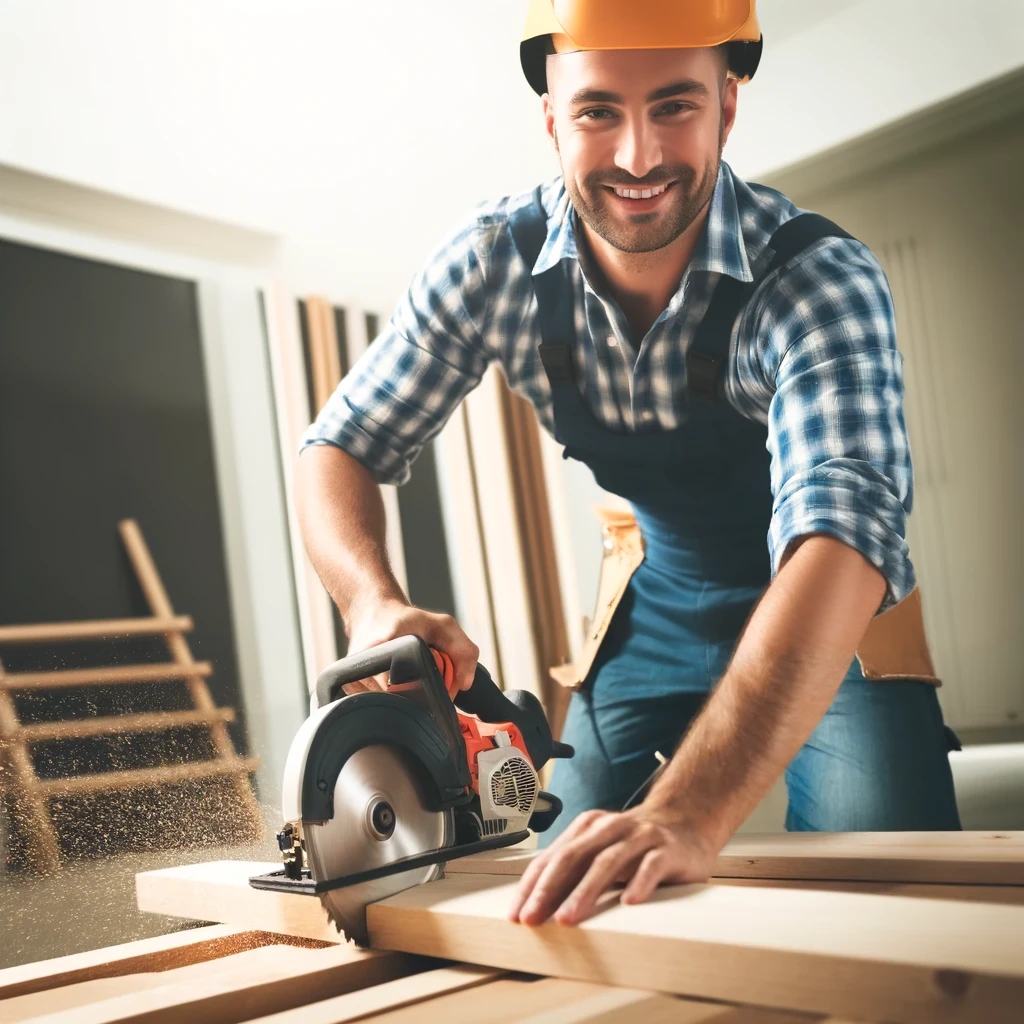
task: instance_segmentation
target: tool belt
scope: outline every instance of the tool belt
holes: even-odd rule
[[[618,606],[633,574],[644,560],[644,546],[640,528],[629,509],[595,508],[601,523],[604,551],[594,615],[588,626],[583,647],[579,656],[574,662],[552,668],[549,675],[559,684],[578,691],[586,680]],[[939,685],[928,646],[924,627],[920,589],[916,588],[903,601],[872,620],[856,651],[862,673],[867,680],[913,679]]]

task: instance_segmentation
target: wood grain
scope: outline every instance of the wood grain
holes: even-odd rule
[[[289,947],[265,947],[161,973],[156,987],[148,987],[154,976],[140,978],[141,988],[95,1002],[82,1003],[65,1010],[32,1018],[40,1024],[178,1024],[231,1024],[252,1019],[255,1015],[283,1011],[314,1001],[385,982],[423,968],[429,962],[420,958],[335,946],[312,950]],[[75,1002],[85,992],[72,993]]]
[[[432,1003],[423,1002],[437,996],[477,987],[500,977],[502,972],[489,969],[462,965],[423,972],[361,990],[256,1019],[248,1024],[339,1024],[415,1004],[424,1014]]]
[[[265,942],[254,942],[250,937],[268,933],[245,931],[221,925],[212,925],[173,933],[0,970],[0,1000],[93,979],[112,977],[136,971],[161,970],[219,956]],[[266,941],[281,941],[280,937],[268,935]]]
[[[1018,1024],[1024,999],[1024,908],[945,901],[803,890],[713,885],[665,888],[649,904],[623,907],[610,898],[601,913],[576,928],[550,924],[532,928],[510,923],[506,916],[514,887],[489,877],[462,875],[417,887],[368,908],[369,937],[374,948],[419,952],[514,970],[774,1008],[919,1024],[986,1021],[990,1024]]]
[[[239,927],[261,929],[342,944],[345,940],[330,921],[319,899],[314,897],[256,890],[247,883],[250,876],[280,869],[279,863],[220,861],[143,872],[136,875],[137,904],[140,910],[199,920],[210,920]]]
[[[1024,832],[998,832],[791,833],[735,836],[725,847],[716,862],[713,878],[729,877],[990,885],[1024,885]],[[532,850],[515,849],[494,851],[452,861],[446,866],[446,874],[486,874],[519,876],[536,853]]]

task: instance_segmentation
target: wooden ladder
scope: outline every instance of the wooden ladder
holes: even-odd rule
[[[61,854],[50,812],[50,798],[72,794],[144,788],[217,777],[230,777],[246,824],[245,838],[262,838],[265,823],[248,777],[260,761],[238,756],[226,727],[235,717],[234,708],[216,708],[205,679],[213,673],[211,663],[194,661],[185,634],[193,628],[191,617],[176,615],[137,522],[125,519],[117,526],[151,612],[150,617],[0,627],[0,645],[52,643],[163,635],[171,660],[164,663],[34,672],[6,673],[0,660],[0,792],[10,791],[30,842],[32,866],[45,873],[59,868]],[[40,780],[30,755],[29,744],[43,741],[134,733],[158,732],[188,726],[208,726],[216,757],[207,760]],[[26,724],[20,722],[11,691],[93,685],[112,685],[184,680],[194,706],[193,710],[152,712]]]

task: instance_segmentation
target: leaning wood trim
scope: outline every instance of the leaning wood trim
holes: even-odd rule
[[[154,635],[174,631],[188,632],[194,628],[192,617],[179,615],[166,618],[157,617],[99,620],[8,626],[0,627],[0,644],[22,644],[49,643],[93,639],[116,639],[121,637]]]
[[[10,690],[37,688],[58,688],[71,686],[110,685],[185,680],[191,677],[207,677],[212,675],[212,664],[208,662],[197,662],[187,666],[174,663],[163,663],[33,672],[10,673],[0,677],[0,687]]]
[[[984,832],[817,833],[749,834],[734,837],[721,852],[712,873],[713,877],[864,881],[895,883],[997,885],[1024,886],[1024,831]],[[448,862],[447,874],[486,874],[519,876],[536,852],[517,848],[486,853]]]
[[[411,889],[368,908],[368,931],[374,948],[421,952],[507,969],[785,1009],[918,1024],[986,1021],[990,1024],[1016,1023],[1024,997],[1024,964],[1018,948],[1024,929],[1024,908],[831,892],[713,885],[664,888],[648,904],[625,906],[609,896],[596,916],[574,928],[550,923],[532,928],[508,922],[507,913],[514,887],[483,876],[455,876]]]
[[[235,708],[218,708],[211,711],[153,712],[130,715],[100,716],[32,724],[20,726],[15,734],[16,738],[29,742],[136,733],[160,732],[178,728],[207,725],[217,722],[229,722],[235,720]]]
[[[249,836],[254,840],[262,839],[265,828],[262,811],[253,791],[248,772],[258,766],[258,760],[239,758],[225,722],[213,721],[209,727],[209,735],[214,748],[226,769],[221,774],[234,776],[233,783],[238,807],[244,810],[249,824]],[[174,609],[139,525],[133,518],[119,521],[118,529],[151,613],[158,617],[174,616]],[[186,637],[180,632],[170,632],[163,637],[172,660],[186,671],[185,684],[196,710],[213,712],[216,708],[203,674],[195,671],[197,665]],[[135,772],[136,777],[143,778],[145,772]]]
[[[42,1024],[178,1024],[185,1019],[191,1024],[219,1024],[249,1020],[255,1015],[290,1009],[320,999],[371,986],[423,969],[424,958],[334,946],[315,950],[290,949],[285,957],[280,950],[266,947],[235,954],[212,963],[203,963],[168,971],[159,986],[123,994],[32,1019]]]
[[[96,773],[79,776],[41,780],[35,787],[36,792],[52,796],[107,790],[123,790],[152,787],[214,777],[233,777],[242,778],[248,787],[247,775],[259,767],[259,758],[224,757],[216,760],[190,762],[174,765],[163,765],[152,768]]]

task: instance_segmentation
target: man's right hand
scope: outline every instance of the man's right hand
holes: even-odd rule
[[[478,646],[472,642],[452,616],[419,609],[397,599],[376,600],[362,609],[354,605],[350,609],[348,625],[349,641],[349,654],[356,654],[396,638],[410,634],[418,636],[426,642],[428,646],[448,655],[453,663],[455,685],[460,690],[468,689],[473,683],[479,652]],[[383,684],[378,681],[376,685],[379,689]]]

